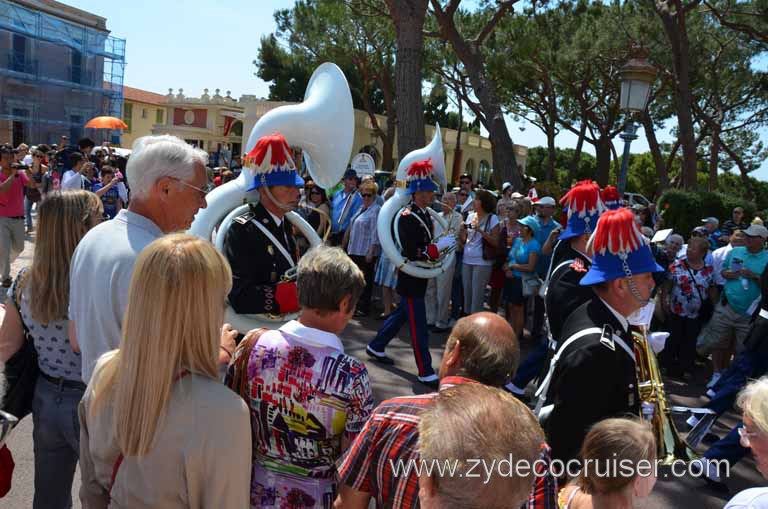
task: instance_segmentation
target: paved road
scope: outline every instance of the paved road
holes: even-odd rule
[[[366,360],[377,402],[390,397],[428,391],[415,379],[416,367],[407,335],[393,341],[387,351],[396,361],[395,367],[383,366],[367,360],[364,349],[382,322],[373,319],[353,320],[342,336],[347,353]],[[646,509],[678,508],[721,509],[729,497],[715,493],[708,489],[702,481],[688,477],[680,479],[660,478],[650,499],[641,505]],[[34,462],[32,446],[32,418],[26,418],[15,430],[8,443],[16,462],[13,487],[8,496],[0,501],[0,508],[27,508],[32,506],[34,479]],[[701,393],[706,375],[704,368],[698,368],[694,382],[687,386],[669,381],[667,385],[673,403],[690,406],[699,406],[703,404],[696,396]],[[755,468],[753,460],[749,458],[733,468],[728,484],[733,494],[743,489],[766,484]],[[432,335],[430,349],[435,369],[439,366],[446,335]],[[735,421],[736,414],[729,414],[713,430],[723,436]],[[15,270],[30,263],[33,243],[28,242],[27,247],[15,264]],[[79,488],[79,471],[73,487],[74,508],[80,507],[77,495]],[[522,349],[526,350],[532,346],[524,341]],[[681,429],[687,429],[681,419],[678,423]]]

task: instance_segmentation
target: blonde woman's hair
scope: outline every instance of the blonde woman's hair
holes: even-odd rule
[[[362,192],[367,190],[372,192],[374,194],[374,198],[378,191],[378,186],[376,182],[371,180],[370,180],[363,182],[360,186],[359,190]]]
[[[656,441],[650,424],[639,419],[621,418],[611,418],[599,422],[592,427],[586,436],[581,448],[582,470],[575,480],[575,484],[586,494],[608,494],[621,491],[634,480],[638,465],[642,461],[653,462],[656,458]],[[616,468],[616,466],[628,463],[633,467],[628,469]]]
[[[768,434],[768,377],[763,377],[747,384],[745,388],[740,392],[737,401],[738,407],[742,409],[745,415],[749,416],[759,430],[764,434]]]
[[[69,298],[69,277],[70,263],[76,247],[85,234],[93,225],[92,218],[95,213],[101,215],[103,208],[101,200],[93,193],[83,190],[52,192],[38,204],[38,217],[37,232],[32,265],[22,280],[22,287],[29,289],[29,305],[32,318],[39,323],[46,324],[67,318]]]
[[[187,234],[172,234],[156,240],[144,249],[138,257],[131,280],[128,304],[122,328],[122,337],[119,350],[108,353],[94,384],[94,400],[91,412],[106,400],[113,402],[117,441],[123,455],[142,456],[149,451],[166,410],[176,377],[184,370],[213,379],[218,377],[218,356],[225,299],[231,287],[232,275],[227,261],[211,243]]]

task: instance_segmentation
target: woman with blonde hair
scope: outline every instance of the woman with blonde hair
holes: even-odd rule
[[[79,454],[79,432],[77,418],[78,405],[86,389],[81,378],[81,359],[78,345],[69,332],[68,313],[70,261],[75,248],[86,232],[101,221],[103,212],[101,201],[93,193],[78,190],[52,193],[38,205],[38,231],[31,268],[21,270],[10,288],[5,315],[0,332],[0,364],[4,363],[23,347],[25,341],[32,341],[37,354],[39,370],[32,407],[35,472],[34,508],[71,508],[71,489]]]
[[[80,408],[82,489],[81,497],[84,507],[108,507],[112,501],[115,506],[136,508],[153,507],[240,508],[248,506],[251,465],[251,435],[248,409],[241,398],[219,382],[218,361],[225,300],[231,285],[232,273],[224,257],[208,242],[187,234],[174,234],[157,239],[146,247],[138,257],[132,279],[119,349],[105,354],[100,358]]]
[[[630,509],[636,507],[636,501],[649,496],[655,484],[656,441],[650,424],[639,419],[611,418],[599,422],[592,427],[586,436],[581,448],[581,473],[559,493],[558,505],[562,509]]]
[[[764,377],[757,380],[750,382],[738,396],[737,404],[743,413],[743,425],[737,428],[741,445],[751,450],[758,470],[764,478],[768,479],[768,377]],[[768,507],[768,487],[753,488],[742,491],[729,501],[724,509],[743,509],[752,508],[759,509]]]
[[[352,219],[343,239],[342,244],[347,253],[364,274],[366,286],[358,304],[355,316],[362,317],[369,314],[376,264],[381,251],[377,228],[378,216],[381,208],[376,202],[378,186],[373,180],[367,180],[362,183],[359,189],[359,193],[362,198],[362,205],[357,213]]]

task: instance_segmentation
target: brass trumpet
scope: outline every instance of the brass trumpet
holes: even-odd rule
[[[663,381],[656,356],[649,344],[646,326],[640,326],[639,331],[633,330],[633,337],[635,348],[638,391],[641,402],[640,416],[650,422],[657,442],[657,457],[663,465],[670,465],[676,460],[689,461],[698,457],[680,437],[671,416],[671,409],[666,397]]]

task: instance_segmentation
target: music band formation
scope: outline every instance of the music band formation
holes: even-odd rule
[[[306,150],[306,169],[315,184],[324,189],[353,176],[345,165],[352,148],[352,100],[346,80],[336,65],[323,64],[312,77],[306,96],[330,107],[333,122],[346,127],[329,139],[311,139],[296,126],[298,106],[281,106],[258,120],[249,138],[241,176],[206,194],[199,185],[183,184],[200,196],[188,234],[164,235],[178,230],[178,223],[163,229],[128,209],[114,221],[126,221],[118,243],[99,224],[72,250],[71,327],[82,344],[82,380],[72,386],[79,430],[80,461],[83,507],[165,507],[366,508],[372,499],[380,507],[515,507],[542,508],[567,507],[597,479],[559,490],[567,479],[546,470],[556,460],[567,462],[594,453],[590,445],[611,434],[645,453],[633,459],[690,460],[696,456],[676,432],[656,356],[664,347],[665,335],[650,332],[656,273],[662,271],[631,210],[622,207],[616,189],[587,181],[576,182],[560,201],[567,220],[556,238],[544,281],[520,281],[514,291],[543,300],[545,341],[520,364],[519,331],[498,314],[467,309],[448,334],[439,367],[432,362],[427,314],[429,283],[453,268],[459,248],[475,237],[485,259],[487,229],[472,222],[456,224],[435,209],[435,195],[446,189],[446,168],[439,125],[430,144],[406,154],[399,163],[391,197],[382,204],[372,234],[397,274],[398,303],[364,349],[368,359],[389,369],[397,362],[386,352],[394,337],[408,338],[424,394],[388,399],[375,408],[370,375],[364,363],[347,353],[341,335],[366,289],[366,277],[357,262],[332,244],[347,242],[342,225],[359,216],[359,203],[375,197],[343,189],[332,197],[333,212],[321,213],[329,231],[325,239],[296,211],[304,184],[290,147]],[[539,466],[533,473],[482,480],[394,472],[392,461],[497,458],[499,450]],[[90,314],[100,298],[73,275],[90,270],[119,273],[124,289],[116,321],[96,324]],[[154,321],[175,320],[184,337],[161,348],[145,338]],[[138,141],[132,165],[154,150],[195,151],[171,136]],[[184,323],[201,324],[207,318],[215,330],[224,321],[219,345]],[[649,495],[654,482],[624,479],[620,487],[642,497]],[[113,242],[123,254],[118,261],[92,256],[96,245]],[[141,395],[141,382],[163,386],[163,398]],[[155,306],[139,292],[154,288],[169,301]],[[537,379],[530,409],[520,397],[532,380]],[[125,233],[132,222],[145,230],[139,242]],[[538,224],[529,216],[517,221],[533,233]],[[165,184],[155,186],[159,197],[169,193]],[[194,155],[194,172],[203,167]],[[89,340],[96,329],[100,344]],[[367,253],[349,253],[365,261]],[[167,279],[180,287],[168,290]],[[552,197],[541,202],[554,207]]]

